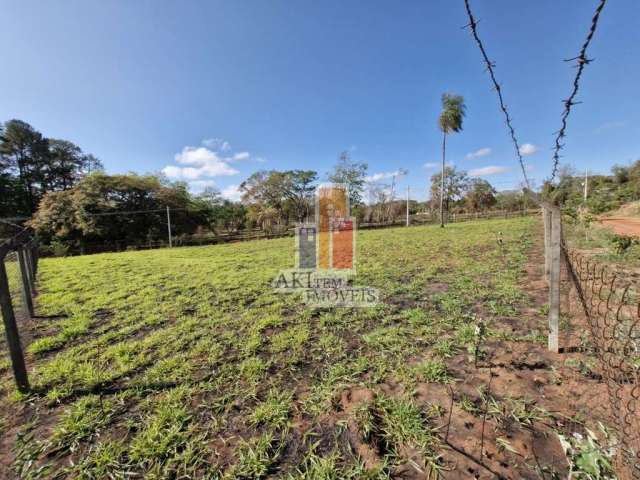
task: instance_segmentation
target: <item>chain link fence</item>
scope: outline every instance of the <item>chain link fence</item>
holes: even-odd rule
[[[640,295],[636,276],[617,267],[604,264],[590,256],[572,248],[563,241],[562,246],[563,263],[561,271],[562,311],[567,317],[565,328],[561,328],[561,343],[564,351],[573,349],[589,353],[596,358],[595,373],[606,386],[605,413],[608,425],[615,430],[617,440],[615,444],[615,468],[619,478],[640,480]]]

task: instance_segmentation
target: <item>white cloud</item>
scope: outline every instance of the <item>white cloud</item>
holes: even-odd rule
[[[201,141],[202,145],[211,149],[216,150],[222,152],[227,152],[231,150],[231,145],[226,141],[222,139],[216,138],[208,138]]]
[[[261,163],[265,163],[266,161],[266,159],[262,157],[256,157],[255,160],[256,162]]]
[[[406,171],[401,170],[397,170],[392,172],[386,172],[376,173],[370,176],[365,177],[365,182],[377,182],[385,179],[389,179],[395,177],[401,177],[405,175]]]
[[[250,158],[250,156],[249,152],[238,152],[233,156],[233,160],[235,161],[239,161],[246,160]]]
[[[229,176],[238,174],[240,172],[232,167],[228,164],[229,158],[222,158],[215,152],[205,147],[194,147],[188,146],[183,148],[182,152],[175,155],[175,161],[179,164],[189,166],[181,167],[171,165],[167,166],[163,169],[164,174],[170,178],[188,180],[196,180],[205,177]]]
[[[172,178],[177,178],[181,176],[181,171],[183,170],[179,167],[169,165],[163,168],[162,171],[167,177]]]
[[[510,168],[506,167],[498,166],[487,166],[477,169],[473,169],[468,172],[469,176],[475,177],[492,175],[505,173],[510,171]]]
[[[473,159],[486,156],[492,153],[492,149],[488,147],[484,147],[477,150],[473,152],[468,153],[466,156],[467,159]]]
[[[240,201],[242,194],[239,190],[239,185],[232,184],[224,188],[221,192],[222,197],[232,201]]]
[[[539,147],[533,144],[527,143],[520,145],[520,153],[522,156],[526,156],[531,155],[535,153],[539,150]]]

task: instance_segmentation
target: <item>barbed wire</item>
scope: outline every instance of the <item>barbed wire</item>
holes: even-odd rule
[[[572,106],[581,103],[574,100],[578,93],[579,89],[579,83],[585,66],[595,59],[588,59],[586,55],[586,51],[596,31],[600,15],[605,5],[607,0],[600,0],[600,1],[592,18],[590,30],[577,57],[564,60],[567,62],[577,60],[577,71],[573,83],[573,88],[571,94],[568,99],[564,100],[565,108],[561,116],[561,128],[556,134],[553,158],[553,166],[550,180],[551,184],[555,179],[558,170],[560,157],[560,150],[565,147],[561,141],[566,135],[567,121],[570,114]]]
[[[495,63],[489,59],[483,44],[479,37],[477,30],[477,22],[470,8],[469,0],[465,0],[465,6],[467,14],[469,18],[469,24],[463,28],[470,27],[474,38],[479,48],[485,63],[499,100],[500,108],[504,114],[510,135],[513,142],[527,188],[531,191],[530,183],[527,175],[523,157],[520,150],[520,145],[516,136],[515,130],[513,126],[511,117],[506,107],[502,93],[501,87],[497,81],[494,71]]]

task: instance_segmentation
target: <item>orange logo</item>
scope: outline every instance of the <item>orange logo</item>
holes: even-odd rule
[[[348,188],[343,185],[320,185],[316,191],[315,224],[300,225],[297,230],[298,240],[298,256],[297,267],[303,269],[334,270],[355,271],[355,235],[356,223],[354,218],[350,216]]]

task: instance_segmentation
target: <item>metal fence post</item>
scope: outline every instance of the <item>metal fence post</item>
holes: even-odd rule
[[[549,329],[548,350],[559,353],[559,331],[560,309],[560,283],[561,267],[560,263],[561,259],[561,213],[559,208],[555,206],[551,208],[551,221],[550,250],[549,254],[550,258],[549,287]]]
[[[166,206],[166,214],[167,220],[168,234],[169,248],[172,248],[172,236],[171,225],[170,210],[169,206]]]
[[[34,311],[32,297],[31,287],[29,279],[28,268],[26,257],[27,248],[18,248],[17,253],[21,280],[23,299],[26,310],[30,318],[34,318]]]
[[[17,387],[21,393],[26,393],[30,390],[25,363],[18,330],[12,305],[4,260],[4,255],[0,255],[0,305],[12,366]]]

